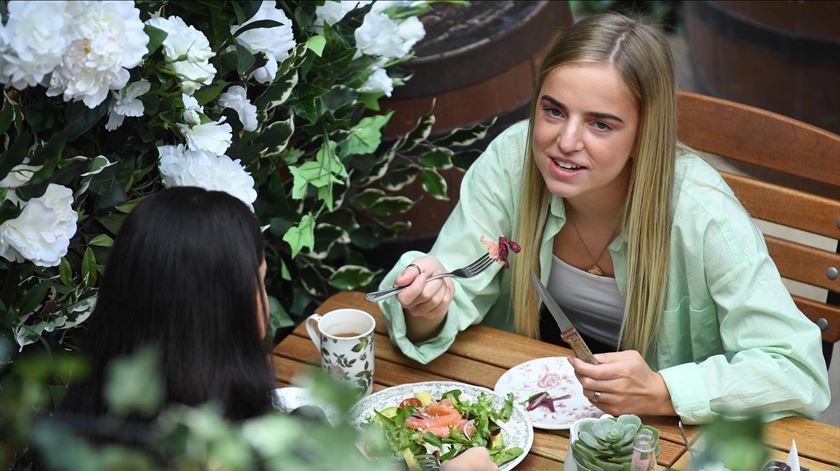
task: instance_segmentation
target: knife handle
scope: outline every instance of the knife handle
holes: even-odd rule
[[[599,363],[594,356],[579,333],[574,327],[565,332],[561,333],[561,338],[569,344],[575,353],[576,356],[582,360],[590,364],[597,365]]]

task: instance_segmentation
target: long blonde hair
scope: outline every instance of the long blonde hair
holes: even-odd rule
[[[539,338],[539,301],[530,283],[530,272],[540,273],[539,252],[549,204],[549,193],[532,156],[532,135],[539,94],[546,77],[559,66],[574,62],[605,63],[613,65],[634,97],[638,108],[640,120],[633,152],[631,178],[619,229],[626,232],[628,243],[625,311],[621,331],[621,348],[638,350],[643,356],[653,351],[666,295],[670,240],[671,204],[676,146],[676,88],[671,54],[662,35],[655,27],[613,12],[590,17],[579,22],[560,34],[548,51],[539,70],[531,112],[519,210],[517,218],[516,240],[520,241],[523,252],[514,257],[512,282],[515,332],[532,337]]]

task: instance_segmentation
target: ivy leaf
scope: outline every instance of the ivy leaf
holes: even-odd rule
[[[82,177],[97,175],[106,168],[110,166],[115,164],[117,162],[110,162],[105,156],[99,155],[92,159],[88,171],[79,175]]]
[[[386,196],[385,192],[379,189],[371,188],[367,188],[352,198],[352,203],[353,207],[361,209],[371,207],[379,198]]]
[[[357,154],[368,154],[374,152],[379,146],[381,142],[381,129],[390,119],[393,113],[392,111],[384,115],[380,115],[364,118],[350,130],[350,134],[346,140],[342,142],[339,152],[342,156],[347,156]]]
[[[397,214],[401,214],[407,211],[413,206],[414,202],[408,198],[403,196],[386,196],[378,199],[370,208],[371,212],[377,216],[382,217],[391,216]]]
[[[237,72],[241,75],[245,75],[255,63],[255,58],[253,53],[252,53],[246,48],[237,42],[235,46],[236,50],[237,60]]]
[[[113,239],[106,234],[99,234],[88,242],[88,245],[94,246],[107,247],[111,247],[113,244]]]
[[[434,148],[434,149],[427,151],[418,158],[418,163],[427,169],[449,169],[452,165],[451,157],[454,153],[447,149],[441,148]]]
[[[164,41],[169,34],[163,30],[150,25],[145,25],[144,30],[145,34],[149,37],[149,41],[147,44],[147,56],[151,55],[159,49]]]
[[[458,168],[464,171],[466,171],[472,164],[481,154],[481,150],[465,150],[467,151],[459,152],[453,155],[451,159],[453,164]]]
[[[280,153],[285,150],[288,143],[294,132],[294,117],[290,116],[287,120],[279,121],[275,121],[265,128],[256,141],[268,147],[265,156],[272,156]]]
[[[322,56],[324,48],[326,45],[326,40],[324,36],[320,35],[316,35],[309,38],[306,43],[306,47],[315,53],[318,57]]]
[[[311,250],[314,248],[314,235],[315,219],[311,213],[309,213],[302,217],[299,224],[288,229],[283,237],[283,241],[288,243],[292,251],[293,258],[299,253],[301,249],[305,247]]]
[[[444,178],[433,169],[424,169],[421,171],[422,185],[425,191],[435,198],[441,200],[448,200],[447,191],[447,184]]]
[[[12,103],[8,100],[4,100],[2,110],[0,110],[0,135],[6,132],[10,126],[13,120],[14,112]],[[4,96],[0,92],[0,97]]]
[[[276,27],[281,27],[284,25],[277,21],[273,20],[269,20],[258,20],[250,23],[238,29],[233,35],[234,39],[247,31],[260,28],[264,28],[268,29]]]
[[[220,95],[224,88],[228,86],[229,82],[220,79],[219,81],[215,82],[210,86],[201,88],[194,93],[194,96],[198,103],[203,106],[212,101]]]
[[[96,258],[91,248],[87,247],[84,254],[82,263],[81,272],[83,282],[87,287],[91,287],[95,285],[97,277]]]
[[[72,272],[72,268],[70,264],[66,258],[62,258],[59,267],[59,277],[62,284],[68,287],[72,286],[73,278]]]
[[[283,78],[283,80],[277,81],[268,87],[263,94],[258,97],[254,104],[259,110],[267,111],[281,105],[286,102],[292,93],[299,80],[298,72],[294,71],[289,75]]]
[[[277,298],[273,296],[268,296],[269,306],[269,332],[271,335],[279,329],[281,328],[293,326],[295,323]]]
[[[392,192],[398,191],[413,183],[417,176],[417,172],[412,167],[405,167],[396,169],[386,175],[380,179],[380,185],[385,189]]]
[[[25,293],[17,304],[17,310],[22,316],[30,313],[40,306],[46,297],[50,287],[50,283],[49,280],[41,280],[35,287],[28,290]]]
[[[410,151],[429,136],[432,128],[435,122],[435,116],[430,112],[419,119],[417,125],[410,131],[400,149],[403,151]]]
[[[379,271],[374,272],[364,267],[355,265],[345,265],[338,269],[329,279],[329,284],[337,289],[345,291],[356,289],[367,285],[371,283],[373,279]]]
[[[480,123],[468,128],[456,129],[451,132],[447,135],[439,139],[435,140],[435,145],[446,148],[457,147],[465,147],[471,145],[477,141],[486,137],[487,132],[495,123],[497,118],[495,117],[490,120]]]
[[[114,359],[107,369],[105,387],[103,392],[110,411],[116,415],[123,416],[136,412],[146,415],[153,413],[157,410],[163,399],[164,389],[162,379],[160,375],[160,355],[151,347],[146,347],[139,350],[131,356]]]

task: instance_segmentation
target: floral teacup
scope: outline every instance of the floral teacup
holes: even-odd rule
[[[363,396],[371,393],[373,388],[375,320],[369,313],[355,309],[336,309],[324,315],[312,314],[306,321],[305,326],[308,334],[320,352],[322,370],[331,377],[349,384],[357,389]]]

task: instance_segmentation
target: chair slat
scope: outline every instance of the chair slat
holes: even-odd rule
[[[782,276],[787,278],[834,291],[840,292],[840,276],[833,280],[829,279],[826,273],[827,269],[832,266],[840,270],[840,254],[833,253],[773,236],[765,235],[768,251]]]
[[[681,140],[688,145],[699,150],[840,187],[840,136],[785,116],[734,102],[687,92],[679,92],[678,97],[679,116],[678,133]]]
[[[840,216],[840,200],[827,198],[746,177],[724,172],[720,172],[724,178],[736,194],[741,202],[753,217],[777,223],[835,239],[840,239],[840,228],[836,221]]]
[[[799,309],[810,319],[816,323],[821,319],[825,319],[828,323],[828,327],[822,331],[822,339],[826,342],[837,342],[840,338],[840,307],[832,306],[822,302],[816,301],[796,295],[792,295],[793,299]]]

